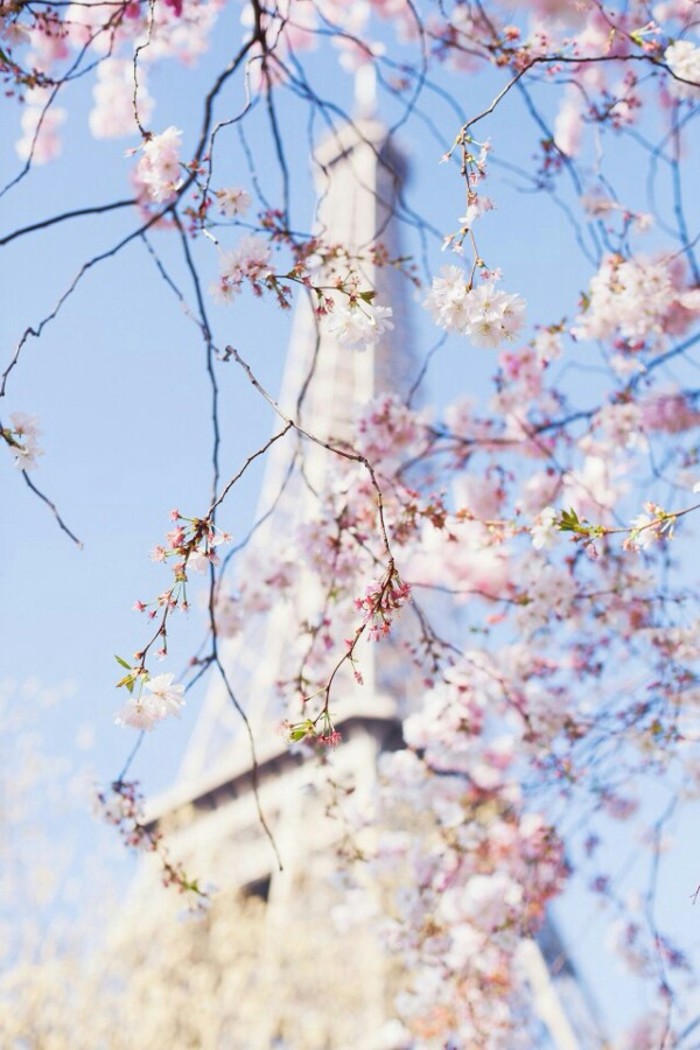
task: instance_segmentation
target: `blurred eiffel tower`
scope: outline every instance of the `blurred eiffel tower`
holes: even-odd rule
[[[247,737],[223,683],[214,684],[206,697],[175,787],[154,803],[150,818],[164,829],[173,852],[221,886],[232,887],[261,903],[259,950],[245,986],[245,1033],[229,1032],[216,1050],[403,1050],[414,1045],[391,1016],[392,965],[383,953],[369,919],[359,931],[335,934],[328,913],[343,903],[343,890],[333,886],[340,825],[325,813],[326,773],[316,762],[303,761],[273,729],[283,716],[275,700],[298,624],[312,614],[318,596],[312,574],[302,568],[292,599],[249,621],[236,639],[222,643],[222,659],[235,696],[241,697],[259,750],[254,771]],[[322,341],[311,309],[302,304],[296,314],[279,403],[308,430],[322,439],[348,438],[354,409],[379,393],[391,391],[405,398],[417,373],[411,343],[404,280],[390,269],[362,265],[367,287],[378,288],[378,302],[393,304],[396,327],[376,348],[360,353],[349,351],[324,332]],[[319,232],[327,241],[361,249],[380,239],[392,257],[399,256],[396,215],[401,213],[405,166],[385,126],[374,117],[373,83],[364,74],[358,78],[355,119],[329,135],[314,155],[318,192],[317,221]],[[344,741],[333,756],[333,781],[351,785],[360,802],[372,792],[381,753],[402,747],[401,722],[412,688],[420,688],[397,647],[375,665],[374,648],[367,645],[362,663],[364,685],[360,688],[348,672],[338,690],[343,700],[333,708]],[[536,1050],[587,1050],[605,1045],[584,987],[552,923],[524,954],[535,1010],[542,1023]],[[259,506],[261,524],[251,543],[262,564],[308,514],[316,491],[334,468],[334,458],[319,446],[306,446],[303,476],[292,468],[293,451],[280,441],[270,451]],[[256,795],[274,833],[285,867],[281,873],[259,820]],[[259,974],[270,967],[277,976],[272,994]]]

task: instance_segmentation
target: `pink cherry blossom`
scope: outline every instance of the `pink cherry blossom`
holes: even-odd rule
[[[251,205],[252,201],[248,192],[241,188],[232,187],[216,191],[216,195],[220,211],[228,217],[243,216],[247,213]]]
[[[60,155],[62,147],[58,129],[66,119],[66,111],[53,102],[49,103],[50,95],[45,89],[35,88],[27,93],[21,123],[23,134],[16,144],[17,155],[24,160],[31,160],[35,164],[42,165],[53,161]]]
[[[653,260],[643,256],[627,259],[614,255],[608,255],[591,281],[588,305],[573,331],[576,338],[610,340],[620,335],[632,351],[647,347],[656,351],[663,349],[669,333],[682,333],[700,314],[700,303],[693,298],[687,298],[687,290],[684,286],[682,269],[674,259],[664,258]]]
[[[219,260],[220,272],[219,280],[211,286],[210,291],[216,300],[223,303],[231,302],[240,292],[246,280],[258,295],[262,289],[262,282],[268,273],[271,253],[269,244],[261,237],[256,235],[249,235],[242,238],[235,249],[221,252]]]
[[[142,155],[136,170],[136,180],[150,199],[157,203],[164,203],[173,200],[182,181],[180,165],[180,154],[182,131],[171,125],[161,134],[151,136],[142,147]]]
[[[97,139],[139,134],[139,129],[136,120],[136,111],[141,125],[147,125],[153,112],[154,104],[148,93],[146,85],[146,71],[141,68],[138,79],[137,112],[134,107],[134,74],[133,63],[129,60],[110,57],[101,62],[97,70],[97,81],[93,90],[94,106],[89,117],[90,130]]]

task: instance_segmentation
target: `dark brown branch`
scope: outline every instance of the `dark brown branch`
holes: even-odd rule
[[[114,202],[106,205],[98,205],[66,212],[18,229],[0,239],[0,246],[3,246],[24,235],[51,227],[60,223],[79,217],[102,214],[119,209],[136,205],[136,198]]]
[[[36,495],[50,508],[61,530],[66,533],[73,542],[82,550],[84,546],[83,543],[66,524],[60,514],[55,504],[34,484],[26,471],[21,471],[27,485],[32,491]]]

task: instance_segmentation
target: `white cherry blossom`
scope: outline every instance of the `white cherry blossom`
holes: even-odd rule
[[[170,715],[178,717],[184,704],[184,685],[174,684],[174,674],[164,673],[151,678],[146,682],[140,695],[128,699],[115,717],[116,724],[149,731],[157,724]]]
[[[697,99],[700,95],[700,49],[688,40],[678,40],[667,48],[664,54],[664,59],[674,76],[669,78],[668,83],[669,92],[677,99]]]
[[[456,266],[449,266],[441,268],[441,276],[435,278],[424,304],[432,313],[437,324],[444,329],[467,335],[476,347],[496,348],[503,343],[512,341],[520,332],[525,322],[525,301],[518,295],[499,290],[496,286],[496,281],[493,277],[471,288],[467,282],[463,270]]]
[[[339,307],[334,310],[328,327],[340,345],[362,350],[377,344],[384,333],[394,328],[391,318],[393,312],[391,307],[363,303],[361,306],[357,304]]]
[[[160,702],[164,713],[163,717],[170,715],[179,716],[181,709],[184,705],[184,686],[180,684],[173,684],[174,678],[173,673],[164,673],[150,679],[145,685],[144,689]]]
[[[10,418],[13,440],[10,445],[11,450],[15,457],[15,465],[18,470],[31,471],[37,467],[37,458],[45,453],[38,442],[41,431],[38,424],[38,418],[23,412],[12,412]]]
[[[124,704],[115,717],[115,724],[140,730],[150,731],[164,718],[163,707],[157,697],[149,695],[138,697],[130,697]]]

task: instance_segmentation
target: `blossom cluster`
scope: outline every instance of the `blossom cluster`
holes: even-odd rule
[[[16,469],[30,471],[36,469],[38,457],[44,454],[38,440],[41,434],[37,417],[21,412],[10,413],[11,428],[0,428],[0,434],[13,453]]]
[[[421,455],[429,445],[431,438],[425,414],[410,408],[395,393],[387,393],[372,400],[362,407],[357,417],[354,440],[354,446],[385,478],[392,478],[401,465]]]
[[[395,570],[389,570],[384,579],[368,586],[363,597],[355,599],[355,605],[363,614],[363,624],[369,626],[369,638],[376,640],[387,635],[391,629],[395,613],[411,598],[411,587],[401,580]]]
[[[244,216],[248,211],[252,203],[250,195],[245,189],[238,187],[228,187],[214,192],[215,193],[220,211],[227,217],[231,217]]]
[[[337,340],[341,346],[363,350],[377,345],[385,334],[394,328],[391,318],[393,313],[392,308],[369,302],[356,302],[350,301],[347,306],[337,306],[333,309],[327,329]]]
[[[152,678],[145,677],[136,670],[121,681],[132,690],[131,694],[115,717],[116,724],[141,730],[150,730],[170,715],[179,718],[181,710],[184,705],[184,685],[174,683],[174,677],[172,673],[161,674]],[[133,695],[135,685],[139,691]]]
[[[464,675],[429,696],[423,709],[404,723],[408,749],[384,757],[379,804],[381,831],[374,865],[392,901],[383,933],[392,952],[399,950],[409,963],[397,1008],[416,1036],[452,1045],[480,1045],[479,1032],[488,1031],[491,1045],[512,1036],[528,1015],[522,1008],[527,1000],[519,958],[519,946],[540,928],[548,899],[562,890],[567,874],[562,842],[541,814],[526,810],[513,770],[515,741],[504,736],[490,740],[486,731],[488,705]],[[490,991],[496,981],[501,991],[496,1003]],[[411,814],[411,835],[404,830],[407,814]],[[400,874],[420,870],[418,879]]]
[[[49,88],[33,87],[27,92],[26,101],[21,120],[22,135],[16,142],[16,152],[21,159],[39,165],[48,163],[56,159],[61,153],[61,140],[58,131],[67,118],[66,109],[56,105],[49,106],[50,95]]]
[[[649,501],[645,506],[645,512],[636,516],[631,523],[631,530],[624,543],[625,549],[634,550],[647,550],[663,538],[672,539],[676,516],[668,513],[659,506]]]
[[[564,96],[545,164],[557,165],[562,157],[579,153],[587,117],[619,127],[634,121],[643,104],[635,72],[628,69],[617,80],[606,76],[606,67],[586,64],[586,57],[600,54],[609,59],[637,56],[663,60],[674,75],[667,78],[669,91],[676,100],[693,99],[698,92],[698,49],[689,39],[677,38],[691,22],[687,6],[670,4],[657,5],[656,16],[669,25],[641,24],[637,7],[609,14],[592,5],[544,2],[526,5],[526,17],[513,24],[511,13],[494,4],[487,16],[462,4],[427,18],[430,35],[435,44],[431,58],[455,70],[470,72],[494,61],[520,74],[534,58],[581,58],[574,70],[585,93],[571,89]],[[147,9],[126,2],[114,13],[102,4],[69,4],[65,12],[10,10],[0,20],[0,37],[8,57],[8,73],[18,84],[33,91],[59,80],[72,59],[84,52],[98,60],[96,107],[90,117],[90,127],[97,136],[135,132],[136,124],[128,110],[127,89],[116,66],[102,73],[101,64],[124,63],[125,77],[138,75],[142,125],[150,110],[150,101],[140,85],[148,65],[173,57],[191,66],[205,51],[225,3],[221,0],[160,0]],[[385,20],[401,42],[414,42],[417,36],[416,13],[405,0],[380,0],[350,5],[334,0],[282,0],[257,14],[252,4],[243,5],[245,72],[252,89],[266,91],[289,76],[289,56],[312,49],[329,36],[342,69],[353,72],[377,61],[386,52],[385,32],[376,32],[375,19]],[[32,158],[40,162],[54,158],[60,149],[55,129],[63,118],[52,104],[45,113]],[[488,207],[487,198],[468,196],[465,229]],[[26,132],[19,149],[24,157],[32,153],[32,135]],[[267,51],[258,38],[251,44],[251,33],[260,31],[267,41]],[[129,59],[136,47],[139,55],[138,68]],[[468,172],[478,177],[479,167],[472,163]],[[109,112],[116,116],[114,126],[105,118]]]
[[[677,99],[697,99],[700,95],[700,49],[689,40],[678,40],[671,44],[664,53],[664,60],[673,74],[668,83],[669,92]]]
[[[640,408],[642,424],[645,429],[651,431],[663,432],[669,434],[680,434],[700,424],[700,413],[691,399],[683,391],[671,390],[660,391],[657,395],[642,401]]]
[[[161,870],[161,879],[164,886],[171,887],[188,896],[190,905],[194,911],[202,911],[210,902],[210,896],[206,889],[200,887],[198,880],[189,878],[180,864],[172,860],[163,842],[163,837],[160,829],[147,825],[143,805],[144,800],[137,781],[118,780],[112,783],[109,790],[97,790],[95,800],[97,811],[107,823],[117,828],[125,845],[134,850],[153,854],[157,857]]]
[[[525,324],[525,301],[518,295],[499,290],[495,277],[490,277],[474,286],[465,277],[463,270],[456,266],[444,266],[441,271],[441,275],[433,280],[432,287],[425,301],[425,305],[432,313],[436,323],[444,329],[466,335],[474,346],[482,348],[496,348],[504,342],[512,342]]]
[[[162,133],[148,137],[141,148],[142,155],[135,170],[135,182],[149,200],[158,203],[167,203],[174,199],[181,184],[181,174],[180,155],[182,131],[171,125]]]
[[[136,782],[115,782],[109,795],[103,789],[96,792],[96,801],[101,817],[108,823],[118,827],[127,845],[133,848],[151,850],[155,847],[150,839],[144,823],[143,797]]]
[[[134,656],[139,665],[133,675],[128,676],[118,684],[131,688],[137,682],[142,685],[141,679],[144,673],[147,653],[157,641],[160,646],[155,654],[159,659],[167,656],[167,622],[171,612],[178,610],[187,612],[190,607],[187,592],[187,586],[191,573],[203,574],[219,563],[218,547],[231,541],[229,534],[217,528],[209,518],[184,518],[177,509],[172,509],[170,516],[175,525],[166,535],[166,543],[156,545],[150,552],[151,560],[162,564],[173,558],[173,583],[152,602],[137,600],[134,604],[134,610],[147,613],[149,620],[159,618],[157,629],[146,646]],[[159,721],[158,717],[153,715],[156,707],[152,704],[135,713],[132,704],[128,709],[129,716],[147,721]],[[166,710],[164,714],[174,712]],[[152,728],[145,725],[141,728]]]
[[[186,519],[175,508],[171,513],[171,518],[175,523],[174,527],[166,533],[165,545],[158,544],[150,552],[151,561],[164,562],[171,558],[175,558],[173,570],[177,582],[186,582],[188,572],[204,573],[210,565],[217,565],[219,560],[217,552],[218,547],[231,541],[231,535],[218,529],[208,519]]]
[[[96,83],[93,90],[94,106],[89,116],[89,127],[94,138],[110,138],[138,134],[137,116],[141,126],[148,126],[155,105],[148,92],[146,70],[142,69],[139,74],[138,89],[135,99],[133,63],[127,59],[112,57],[101,62],[97,68]],[[147,167],[145,148],[139,169],[138,178],[148,187],[149,195],[155,200],[156,183],[154,183],[155,165],[151,163],[148,180],[141,174],[141,166]],[[151,144],[151,155],[158,153]],[[161,160],[161,176],[165,174]],[[151,143],[163,136],[155,136]],[[164,193],[163,187],[158,187]]]
[[[220,276],[210,289],[215,300],[221,303],[229,303],[239,295],[245,282],[249,280],[252,290],[258,295],[262,293],[263,285],[270,271],[269,267],[271,255],[270,245],[259,235],[249,235],[242,238],[235,249],[221,252],[219,260]],[[232,214],[232,204],[225,204],[229,214]]]
[[[215,621],[218,636],[224,638],[236,637],[250,618],[268,613],[273,606],[278,606],[289,596],[300,577],[300,565],[291,547],[281,547],[272,562],[269,557],[262,558],[253,551],[249,552],[239,570],[235,591],[231,591],[226,588],[223,580],[219,582],[215,602]]]
[[[572,332],[578,339],[618,340],[622,348],[634,351],[645,349],[658,351],[664,348],[669,335],[682,334],[700,315],[700,290],[687,287],[683,262],[677,257],[664,257],[654,260],[639,256],[626,259],[619,255],[612,254],[605,257],[597,273],[591,280],[589,293],[585,297],[584,310]]]

